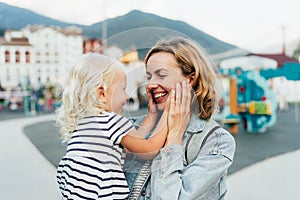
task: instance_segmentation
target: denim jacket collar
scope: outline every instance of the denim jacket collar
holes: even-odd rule
[[[206,123],[206,121],[201,119],[194,114],[192,114],[191,117],[190,121],[186,130],[187,133],[198,133],[202,131],[203,131],[204,127]]]

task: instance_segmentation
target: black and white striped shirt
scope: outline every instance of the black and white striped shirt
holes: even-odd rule
[[[124,160],[124,150],[120,144],[122,137],[128,133],[133,127],[132,123],[123,116],[113,113],[104,112],[102,115],[87,117],[79,121],[77,129],[72,134],[71,140],[69,141],[66,154],[60,162],[57,171],[57,180],[64,200],[65,199],[126,199],[128,195],[129,191],[122,169],[122,167]]]

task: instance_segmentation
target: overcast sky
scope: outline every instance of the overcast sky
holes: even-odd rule
[[[300,0],[1,0],[11,5],[29,9],[43,15],[67,22],[89,25],[103,20],[125,14],[134,9],[159,15],[171,19],[184,21],[198,29],[226,42],[233,44],[251,51],[265,53],[276,53],[281,51],[281,45],[283,40],[282,27],[285,26],[285,42],[300,41]]]

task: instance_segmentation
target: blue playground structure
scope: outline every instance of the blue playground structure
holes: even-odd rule
[[[289,80],[300,80],[300,63],[285,63],[283,67],[274,69],[260,70],[243,70],[240,66],[232,69],[220,69],[220,73],[225,79],[229,79],[228,91],[225,91],[222,97],[225,102],[225,107],[228,107],[222,110],[225,112],[224,124],[226,124],[231,133],[237,133],[239,132],[238,128],[240,123],[247,132],[252,133],[260,133],[265,132],[268,128],[276,123],[276,113],[278,105],[275,95],[269,85],[268,79],[282,76]]]

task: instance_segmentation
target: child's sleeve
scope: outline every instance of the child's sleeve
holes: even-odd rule
[[[115,115],[110,121],[109,123],[111,124],[109,128],[110,128],[110,134],[109,138],[113,143],[114,144],[120,144],[121,141],[123,137],[124,136],[130,132],[130,130],[134,128],[132,121],[120,115]]]

